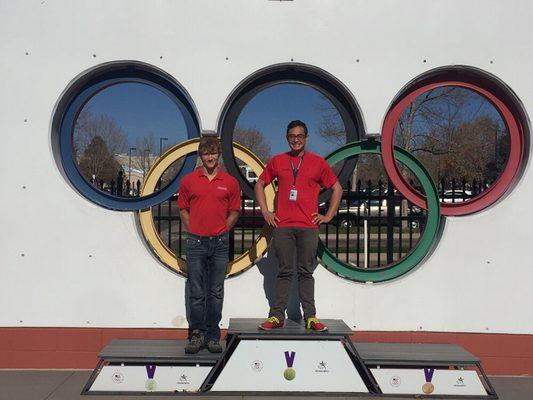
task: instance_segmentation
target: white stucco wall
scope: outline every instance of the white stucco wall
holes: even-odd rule
[[[190,95],[198,111],[202,130],[215,130],[225,101],[240,81],[263,67],[292,60],[322,68],[344,83],[361,107],[367,132],[379,132],[389,104],[401,88],[419,74],[440,66],[460,64],[480,68],[498,77],[514,91],[528,113],[533,107],[533,51],[531,47],[533,4],[527,0],[507,2],[497,1],[298,0],[287,2],[261,0],[203,1],[81,1],[59,0],[12,1],[0,0],[0,183],[0,205],[3,211],[0,234],[0,326],[185,327],[184,279],[164,268],[145,246],[133,213],[108,211],[93,204],[74,191],[59,171],[52,153],[51,125],[54,109],[63,91],[80,73],[102,63],[118,60],[135,60],[151,64],[174,76]],[[317,305],[321,318],[342,318],[355,329],[533,333],[533,321],[531,288],[533,248],[530,242],[533,173],[528,165],[521,179],[504,202],[472,216],[447,219],[443,235],[431,257],[409,275],[384,284],[365,285],[344,280],[319,267],[315,273]],[[255,268],[227,281],[223,324],[231,317],[263,317],[267,313],[262,274]]]

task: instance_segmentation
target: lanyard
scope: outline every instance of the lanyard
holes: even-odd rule
[[[300,168],[305,154],[300,158],[298,165],[299,166],[295,169],[292,159],[291,157],[290,160],[290,161],[293,174],[293,185],[291,186],[295,187],[296,185],[296,179]]]

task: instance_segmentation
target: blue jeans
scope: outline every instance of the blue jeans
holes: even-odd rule
[[[189,326],[191,330],[199,330],[207,340],[220,340],[219,324],[222,314],[224,291],[224,281],[229,260],[228,253],[229,236],[227,232],[216,236],[199,236],[189,233],[186,242],[186,253],[188,268],[190,320]]]

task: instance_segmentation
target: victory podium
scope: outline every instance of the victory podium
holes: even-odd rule
[[[412,397],[437,397],[498,398],[481,365],[480,360],[457,345],[449,344],[360,343],[350,341],[351,329],[341,320],[322,320],[330,328],[325,332],[308,331],[302,323],[286,320],[283,328],[264,332],[257,328],[263,319],[230,319],[222,354],[211,354],[205,349],[194,355],[184,354],[186,340],[162,340],[114,339],[99,354],[100,360],[81,394],[184,394],[201,393],[250,395],[257,394],[317,394],[354,395]]]

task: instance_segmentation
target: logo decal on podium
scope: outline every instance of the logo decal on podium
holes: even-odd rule
[[[393,387],[399,387],[401,384],[401,378],[399,376],[395,375],[390,380],[390,385]]]
[[[187,385],[191,384],[189,382],[186,374],[181,374],[179,378],[178,385]]]
[[[114,372],[112,376],[112,379],[114,383],[119,384],[123,382],[124,380],[124,375],[120,372],[116,371],[118,372]]]
[[[464,381],[464,378],[461,376],[459,376],[454,385],[456,387],[466,387],[466,385]]]
[[[330,371],[327,367],[327,362],[325,361],[320,361],[317,365],[317,369],[316,367],[315,372],[322,373],[329,373]]]
[[[283,374],[286,380],[292,380],[295,378],[296,374],[295,370],[292,368],[293,366],[294,361],[295,357],[295,352],[291,351],[292,352],[285,351],[284,353],[287,366]]]
[[[251,365],[252,370],[255,372],[260,372],[263,368],[263,363],[259,360],[254,360]]]

